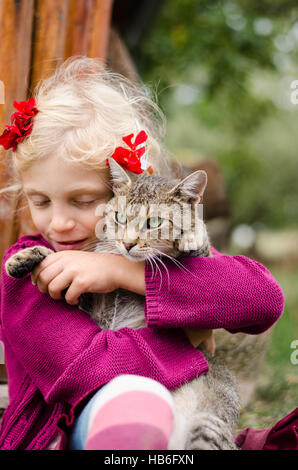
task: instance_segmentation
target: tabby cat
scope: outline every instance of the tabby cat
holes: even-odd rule
[[[212,256],[207,230],[198,210],[207,182],[207,174],[200,169],[181,180],[143,173],[139,175],[127,172],[113,159],[109,159],[114,196],[104,207],[104,217],[96,233],[99,239],[94,246],[85,248],[96,252],[115,253],[121,254],[131,260],[146,260],[158,270],[164,256],[170,258],[182,269],[187,269],[176,259],[180,256]],[[233,437],[239,413],[240,403],[237,383],[233,374],[215,358],[204,352],[209,364],[209,373],[200,376],[172,391],[174,402],[175,429],[169,445],[169,449],[182,450],[224,449],[237,450]],[[124,327],[137,328],[145,327],[144,310],[144,297],[134,293],[119,289],[107,294],[83,294],[80,298],[80,308],[89,314],[100,328],[116,330]],[[14,277],[21,277],[32,271],[37,264],[53,251],[41,246],[37,246],[22,250],[7,260],[5,267],[8,274]],[[179,212],[185,216],[176,217]]]

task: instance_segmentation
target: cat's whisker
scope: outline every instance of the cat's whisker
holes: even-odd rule
[[[148,260],[148,261],[150,264],[152,270],[152,274],[151,279],[152,280],[155,274],[154,270],[154,266],[152,265],[150,253],[149,255],[145,255],[145,259]]]
[[[175,258],[171,256],[166,254],[155,248],[155,250],[163,256],[165,256],[174,262],[177,266],[178,267],[184,271],[190,274],[197,279],[198,279],[198,276],[197,276],[186,268],[186,267]]]
[[[105,251],[109,253],[120,254],[115,245],[115,244],[114,240],[110,240],[98,241],[95,240],[90,242],[83,245],[83,250],[88,251],[93,251],[100,246],[101,253]]]
[[[156,258],[158,257],[151,257],[152,260],[155,264],[160,274],[161,280],[159,290],[160,290],[162,282],[162,273],[157,263]]]
[[[161,257],[157,257],[155,258],[157,262],[158,260],[164,267],[167,273],[168,279],[168,287],[170,286],[170,282],[169,273],[167,268],[163,261],[159,258]]]

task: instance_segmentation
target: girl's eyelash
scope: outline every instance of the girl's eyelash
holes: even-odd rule
[[[32,205],[37,206],[42,206],[48,203],[50,201],[46,201],[38,202],[37,201],[32,203],[34,204]]]
[[[75,204],[82,205],[87,205],[91,204],[95,202],[95,200],[91,200],[93,201],[74,201]],[[44,206],[45,205],[49,203],[51,201],[44,201],[38,202],[37,201],[33,202],[34,205],[38,207]]]
[[[75,201],[76,204],[85,205],[91,204],[96,201],[94,200],[90,201]]]

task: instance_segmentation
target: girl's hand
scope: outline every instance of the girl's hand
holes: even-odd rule
[[[213,333],[213,330],[193,330],[185,327],[184,331],[188,337],[189,341],[191,342],[194,347],[198,347],[200,345],[210,354],[213,356],[215,353],[216,346]]]
[[[68,288],[65,297],[66,302],[72,305],[78,304],[79,296],[84,293],[108,293],[120,287],[119,277],[122,272],[122,256],[114,254],[86,252],[73,250],[66,250],[48,255],[31,273],[31,277],[33,284],[38,286],[39,290],[44,293],[48,293],[51,297],[58,300],[63,299],[62,291]]]

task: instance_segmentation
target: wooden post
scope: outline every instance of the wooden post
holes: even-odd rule
[[[92,20],[93,8],[93,0],[70,0],[69,7],[68,27],[66,39],[66,44],[64,54],[65,59],[74,55],[88,55],[88,47]]]
[[[88,52],[88,57],[98,57],[105,61],[108,47],[110,25],[113,0],[94,0],[93,11]]]
[[[50,0],[52,1],[37,0],[35,16],[34,40],[32,45],[33,53],[33,62],[31,82],[30,87],[32,92],[34,87],[41,78],[45,78],[53,72],[57,65],[63,62],[66,38],[68,16],[69,0]]]

